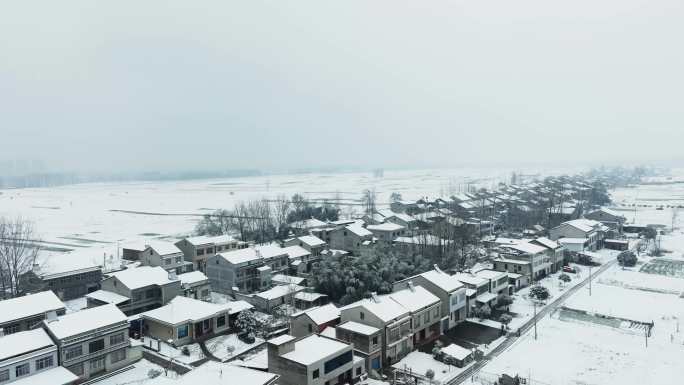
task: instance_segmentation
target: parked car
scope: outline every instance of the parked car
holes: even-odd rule
[[[563,272],[568,273],[577,273],[577,270],[575,268],[568,266],[563,266]]]

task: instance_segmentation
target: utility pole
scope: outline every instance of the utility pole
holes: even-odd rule
[[[648,347],[648,326],[645,325],[644,329],[645,333],[645,345],[647,349]]]
[[[537,339],[537,314],[536,310],[537,302],[535,301],[533,301],[534,307],[534,337],[536,341]]]
[[[591,266],[589,266],[589,294],[591,297],[592,293],[592,277]]]

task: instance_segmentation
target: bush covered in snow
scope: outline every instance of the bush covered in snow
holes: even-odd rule
[[[529,296],[531,299],[539,301],[544,301],[550,297],[550,295],[549,291],[546,287],[540,286],[535,286],[530,289]]]
[[[638,261],[637,257],[633,252],[629,251],[628,252],[624,252],[620,254],[617,258],[619,265],[625,267],[634,267]]]

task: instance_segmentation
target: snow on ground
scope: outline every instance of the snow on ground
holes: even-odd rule
[[[434,385],[444,384],[465,370],[465,368],[459,368],[451,365],[447,365],[434,359],[433,355],[417,351],[415,351],[410,353],[397,363],[391,366],[406,373],[410,372],[418,376],[424,377],[428,370],[433,370],[435,374],[434,378],[432,382]]]
[[[264,343],[264,339],[256,338],[254,344],[248,344],[239,339],[236,334],[229,334],[215,337],[204,342],[208,350],[216,357],[224,361],[227,359],[234,357],[243,353]],[[229,347],[233,348],[229,353]]]

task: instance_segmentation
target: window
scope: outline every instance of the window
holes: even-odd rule
[[[421,324],[421,321],[420,316],[416,316],[418,317],[415,317],[414,322],[414,328],[418,328]]]
[[[170,265],[172,261],[172,258],[167,258],[165,259],[164,260],[164,264],[166,265]]]
[[[434,308],[434,317],[435,319],[439,318],[439,310],[440,310],[438,306]]]
[[[71,347],[65,349],[65,360],[69,360],[80,356],[83,354],[82,349],[82,345],[80,345]]]
[[[118,334],[110,336],[110,345],[114,345],[122,343],[125,340],[123,332]]]
[[[209,291],[208,289],[204,289],[203,291],[202,289],[201,296],[204,297],[208,297],[209,295]]]
[[[96,372],[104,369],[105,362],[105,358],[104,356],[99,358],[91,360],[90,363],[90,370],[91,374],[94,372]]]
[[[430,314],[429,310],[425,312],[423,318],[424,316],[424,323],[427,324],[430,320]]]
[[[20,325],[17,323],[13,324],[12,324],[4,328],[5,335],[7,335],[15,333],[19,331],[19,329]]]
[[[54,365],[53,356],[49,356],[36,360],[35,362],[35,366],[36,370],[40,370],[51,367]]]
[[[177,338],[183,338],[188,336],[188,325],[184,325],[177,328]]]
[[[104,344],[105,346],[104,339],[100,339],[89,343],[89,353],[91,353],[99,351],[104,349]]]
[[[317,370],[314,370],[312,374],[312,378],[315,379],[319,378],[320,373],[319,370],[320,369],[315,369]]]
[[[182,257],[177,257],[176,259],[176,263],[181,263],[182,261]]]
[[[15,367],[15,371],[16,377],[19,377],[24,376],[29,374],[30,370],[30,364],[28,363],[24,363],[26,364],[19,365]]]
[[[8,381],[9,379],[9,369],[5,369],[5,370],[0,371],[0,382]]]
[[[360,376],[361,374],[362,369],[361,367],[357,367],[356,370],[356,376]]]
[[[223,315],[217,318],[217,327],[221,327],[225,326],[226,322],[226,317],[227,316]]]
[[[313,332],[313,328],[312,324],[308,324],[308,332],[311,333]]]
[[[125,348],[114,351],[110,355],[110,361],[112,364],[125,360],[126,356],[126,350]]]
[[[352,361],[353,359],[353,354],[351,350],[350,350],[324,363],[324,373],[329,373],[342,366]]]
[[[374,345],[378,344],[378,336],[374,336],[373,338],[372,336],[372,344]]]
[[[363,320],[365,319],[365,315],[364,312],[360,312],[360,319]]]
[[[197,255],[199,256],[204,255],[205,252],[204,249],[197,249]]]

